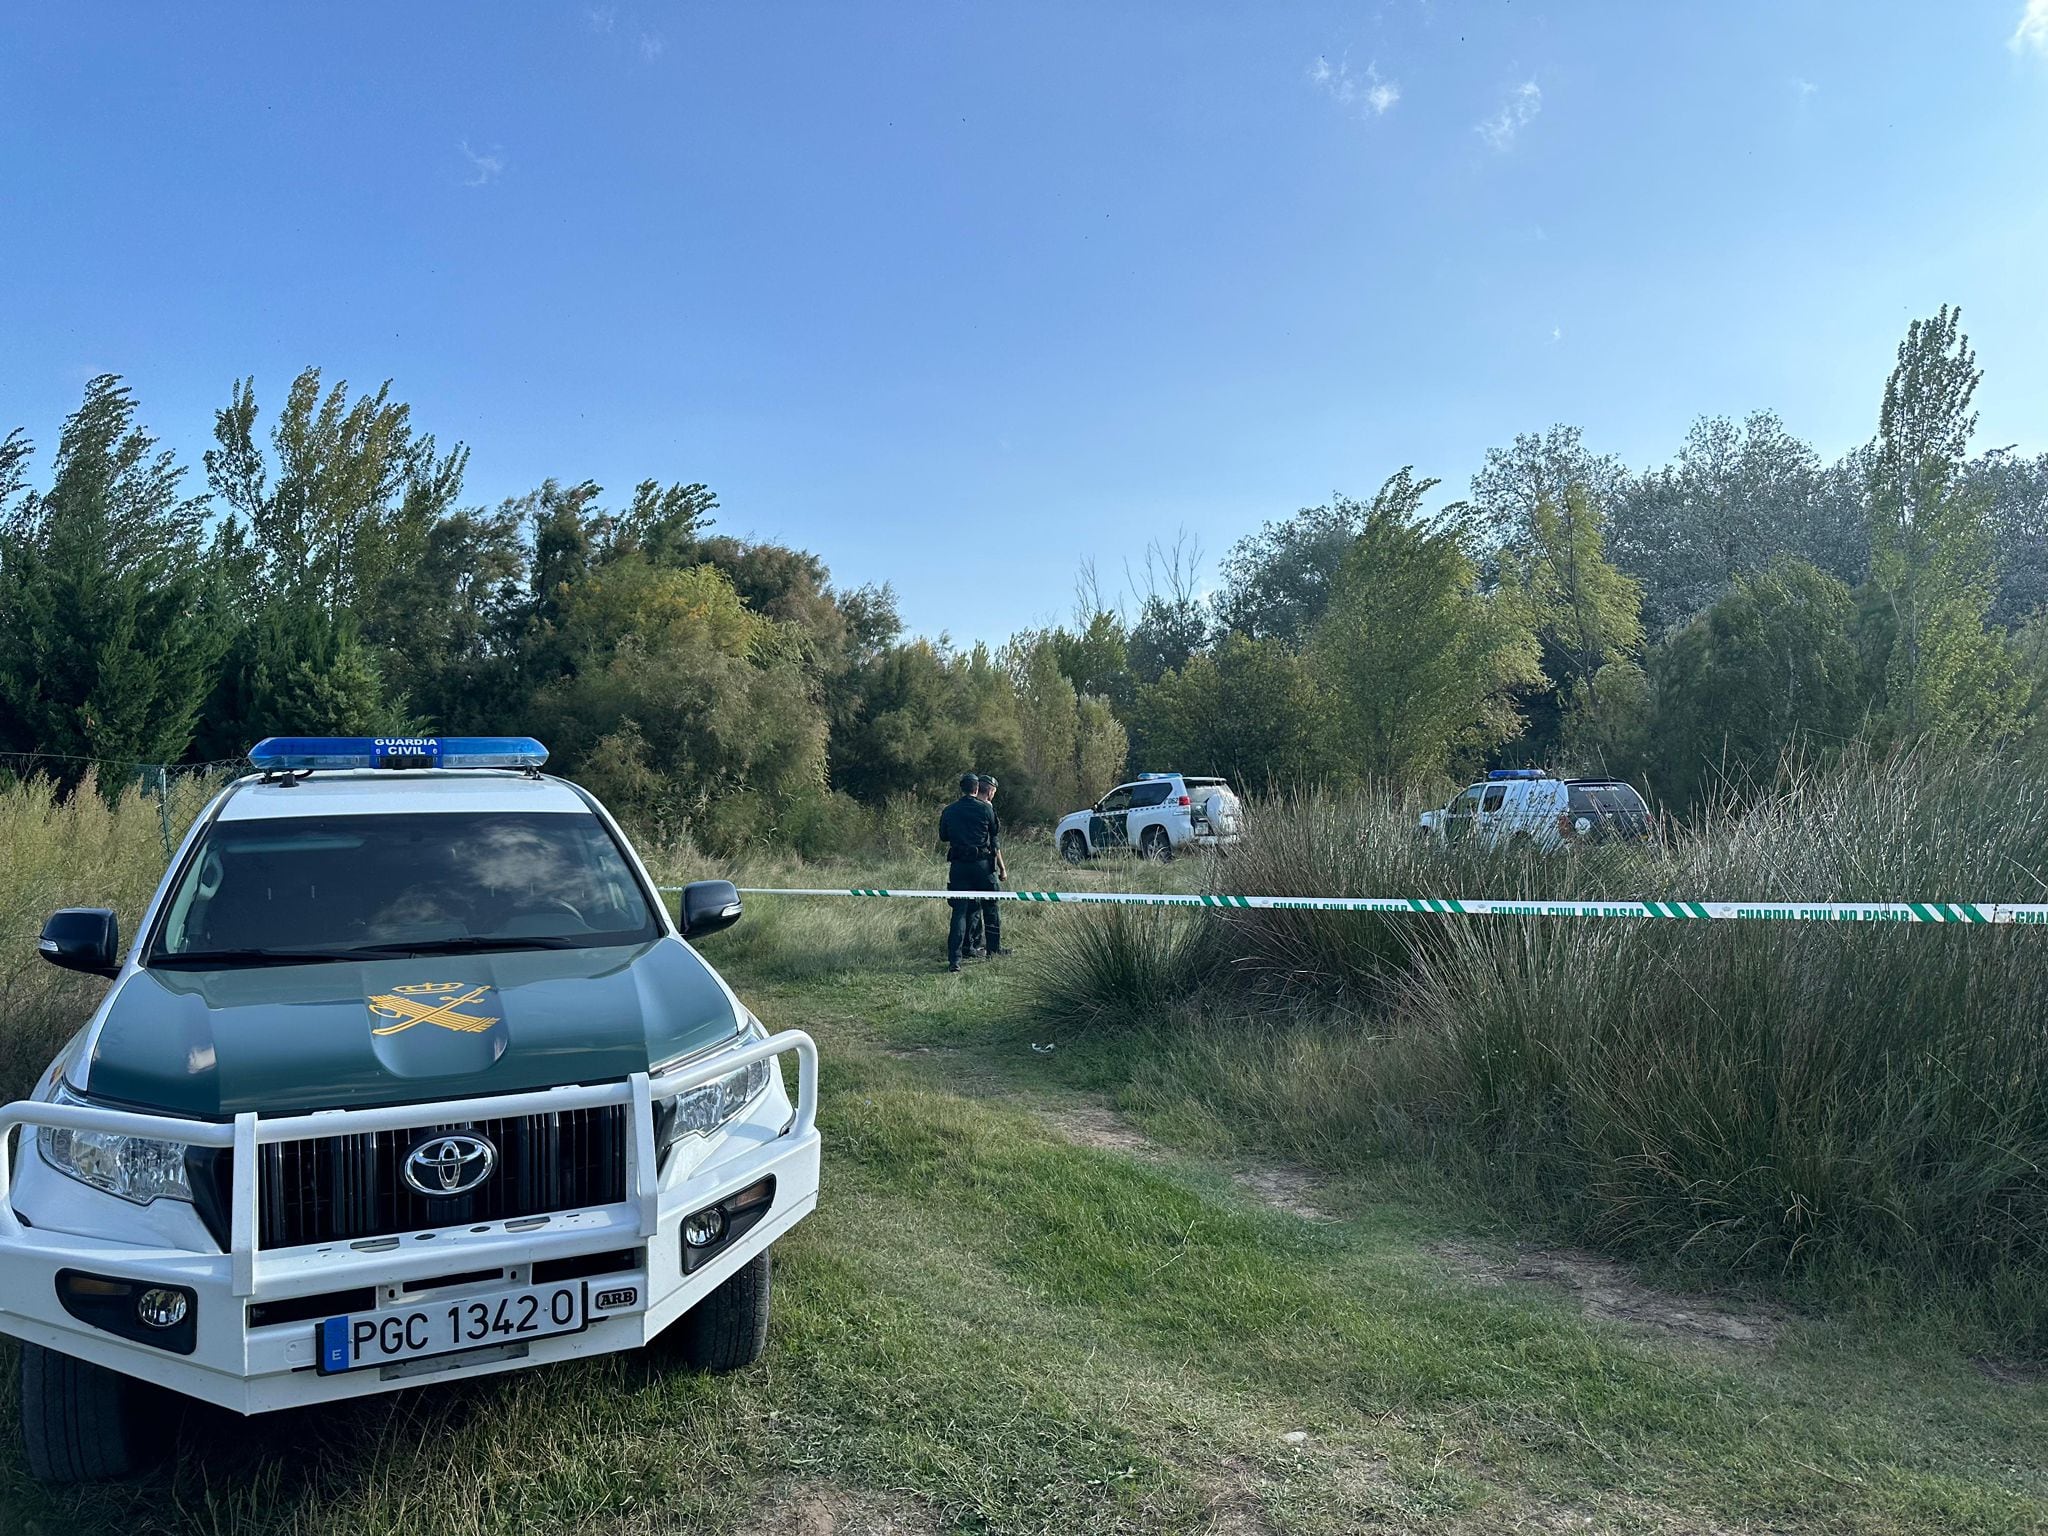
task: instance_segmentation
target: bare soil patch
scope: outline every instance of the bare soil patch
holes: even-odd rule
[[[2048,1365],[2041,1362],[2012,1360],[1989,1357],[1973,1357],[1972,1363],[1983,1376],[2004,1385],[2022,1387],[2037,1386],[2048,1381]]]
[[[1202,1523],[1197,1529],[1205,1536],[1270,1536],[1273,1528],[1266,1519],[1257,1490],[1262,1480],[1257,1469],[1248,1459],[1233,1457],[1226,1460],[1223,1477],[1210,1491]]]
[[[1621,1264],[1590,1253],[1569,1249],[1523,1249],[1510,1258],[1497,1257],[1460,1242],[1431,1244],[1430,1250],[1468,1278],[1487,1284],[1532,1283],[1569,1292],[1588,1316],[1649,1327],[1670,1334],[1759,1348],[1774,1344],[1785,1323],[1785,1314],[1770,1308],[1742,1305],[1723,1298],[1670,1292],[1641,1283]]]
[[[1289,1165],[1262,1165],[1241,1169],[1233,1174],[1234,1181],[1268,1206],[1313,1222],[1326,1223],[1340,1219],[1317,1204],[1316,1198],[1326,1181],[1308,1169]]]
[[[1065,1139],[1075,1144],[1145,1159],[1165,1157],[1167,1150],[1104,1103],[1081,1100],[1039,1109],[1040,1114]],[[1284,1164],[1246,1166],[1231,1173],[1234,1182],[1267,1206],[1317,1223],[1338,1220],[1317,1204],[1315,1198],[1325,1182],[1309,1169]]]
[[[782,1494],[750,1515],[738,1529],[740,1536],[932,1536],[939,1528],[928,1512],[909,1501],[893,1495],[843,1489],[827,1485],[810,1485]]]
[[[1061,1137],[1077,1145],[1149,1159],[1163,1156],[1164,1149],[1142,1131],[1101,1103],[1076,1102],[1045,1109],[1040,1112]]]

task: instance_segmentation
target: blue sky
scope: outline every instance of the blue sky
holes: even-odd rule
[[[1892,351],[1910,318],[1959,301],[1986,371],[1979,444],[2048,445],[2048,0],[1731,4],[792,5],[664,7],[613,0],[565,5],[27,6],[0,19],[0,427],[22,424],[46,447],[92,373],[126,374],[151,426],[194,465],[234,378],[252,373],[266,402],[306,363],[361,385],[391,378],[424,429],[471,444],[470,499],[488,503],[551,477],[703,479],[722,497],[721,527],[818,549],[843,583],[892,580],[913,630],[989,640],[1067,612],[1077,564],[1092,556],[1105,575],[1184,528],[1213,559],[1258,522],[1341,490],[1363,494],[1405,462],[1461,488],[1488,446],[1563,419],[1636,464],[1668,457],[1694,414],[1771,406],[1828,454],[1868,437]]]

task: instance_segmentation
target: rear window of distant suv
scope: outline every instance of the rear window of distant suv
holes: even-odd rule
[[[1589,815],[1604,821],[1618,821],[1633,827],[1647,823],[1648,813],[1646,804],[1631,785],[1616,782],[1575,784],[1569,785],[1569,811],[1575,815]]]

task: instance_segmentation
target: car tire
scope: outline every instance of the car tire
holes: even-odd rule
[[[1145,859],[1157,862],[1168,862],[1173,858],[1174,852],[1170,837],[1164,828],[1155,826],[1145,830],[1141,839],[1140,854]]]
[[[724,1282],[680,1321],[680,1352],[684,1363],[700,1372],[723,1373],[739,1370],[756,1362],[765,1349],[770,1311],[771,1281],[770,1253],[765,1250]]]
[[[1078,832],[1069,832],[1060,841],[1060,852],[1063,859],[1070,865],[1078,865],[1085,862],[1089,855],[1085,838]]]
[[[153,1411],[158,1394],[133,1377],[25,1341],[19,1345],[19,1410],[26,1466],[37,1480],[54,1485],[122,1480],[147,1466],[168,1443],[163,1428],[171,1416]]]

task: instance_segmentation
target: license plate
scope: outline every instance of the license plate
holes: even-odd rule
[[[493,1346],[577,1331],[587,1322],[583,1281],[556,1285],[525,1287],[401,1308],[326,1318],[316,1328],[318,1374],[327,1375],[434,1355]]]

